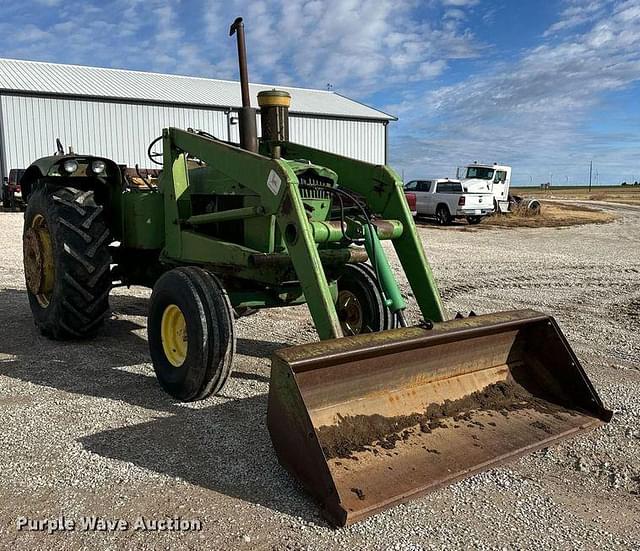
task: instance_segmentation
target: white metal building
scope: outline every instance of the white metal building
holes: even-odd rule
[[[26,168],[32,161],[55,151],[55,139],[59,137],[65,146],[72,145],[76,152],[105,156],[128,166],[150,167],[146,152],[149,143],[167,126],[202,129],[224,140],[239,141],[235,109],[241,106],[240,86],[238,82],[124,70],[67,65],[19,60],[0,59],[0,170],[5,177],[11,168]],[[331,91],[251,84],[252,106],[257,106],[257,92],[274,87],[288,91],[292,97],[290,113],[290,140],[378,164],[385,163],[387,151],[387,125],[394,117]]]

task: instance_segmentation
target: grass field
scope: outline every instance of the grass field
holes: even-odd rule
[[[506,215],[500,214],[489,216],[482,220],[481,225],[504,227],[527,227],[531,228],[548,227],[557,227],[588,224],[599,224],[611,222],[617,218],[615,214],[586,206],[575,204],[567,204],[548,202],[543,202],[540,214],[534,215],[518,209]]]
[[[511,188],[512,194],[528,197],[535,197],[541,199],[569,199],[612,202],[631,204],[640,204],[640,186],[604,186],[592,187],[591,191],[585,186],[558,186],[547,190],[543,190],[539,188],[529,187]]]

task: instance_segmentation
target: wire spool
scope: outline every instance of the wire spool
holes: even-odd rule
[[[540,201],[534,198],[523,198],[519,204],[519,207],[524,210],[529,214],[538,215],[541,211],[541,205]]]

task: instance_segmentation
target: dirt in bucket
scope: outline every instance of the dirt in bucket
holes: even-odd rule
[[[473,418],[475,413],[485,411],[495,411],[507,416],[511,410],[531,409],[557,417],[560,412],[571,413],[565,407],[548,402],[533,395],[517,383],[503,381],[488,386],[483,389],[456,400],[446,400],[442,403],[431,403],[424,412],[403,416],[387,417],[377,414],[339,417],[338,424],[318,427],[318,435],[323,451],[327,459],[336,458],[350,458],[354,452],[371,450],[373,446],[389,450],[394,448],[399,440],[407,439],[410,433],[406,430],[417,426],[422,433],[429,433],[437,429],[448,427],[444,420],[451,420],[455,426],[463,424],[483,427],[483,423]]]

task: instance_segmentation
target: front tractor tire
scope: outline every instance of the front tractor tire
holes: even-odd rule
[[[387,330],[395,327],[395,317],[386,305],[378,283],[375,271],[370,265],[362,263],[346,264],[344,272],[338,280],[338,296],[336,304],[336,310],[344,336],[348,336]]]
[[[64,187],[48,190],[43,187],[31,193],[25,214],[23,237],[23,254],[25,278],[28,297],[35,324],[43,335],[55,339],[80,339],[94,336],[102,324],[109,310],[108,296],[111,288],[109,243],[110,235],[102,207],[96,203],[93,192]]]
[[[153,288],[148,319],[148,340],[153,366],[158,380],[163,389],[173,397],[185,402],[203,399],[212,394],[220,392],[230,375],[235,349],[233,311],[227,294],[219,280],[213,275],[198,267],[181,267],[170,270],[160,277]]]

